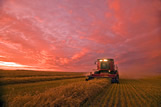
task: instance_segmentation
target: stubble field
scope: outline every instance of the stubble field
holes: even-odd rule
[[[83,73],[50,72],[30,71],[6,71],[0,70],[0,106],[9,107],[19,107],[24,106],[28,107],[55,106],[71,106],[75,107],[82,106],[87,107],[85,106],[98,107],[100,106],[105,107],[161,107],[161,76],[150,77],[142,79],[120,79],[120,84],[111,84],[109,79],[97,79],[86,81]]]

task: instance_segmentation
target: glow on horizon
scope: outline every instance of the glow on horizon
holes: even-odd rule
[[[11,67],[28,67],[26,65],[16,64],[18,63],[12,62],[8,62],[0,61],[0,66]]]

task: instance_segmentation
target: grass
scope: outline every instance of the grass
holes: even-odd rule
[[[53,76],[55,77],[49,76],[45,76],[43,77],[24,77],[14,78],[16,77],[12,78],[0,78],[0,85],[12,84],[25,83],[31,83],[35,82],[48,81],[59,80],[66,79],[77,78],[81,78],[85,76]]]
[[[111,84],[109,79],[97,79],[86,81],[83,73],[74,73],[52,72],[30,71],[5,71],[7,72],[1,70],[0,73],[1,74],[0,79],[1,84],[0,85],[0,106],[9,107],[17,107],[24,106],[28,107],[28,106],[32,107],[53,106],[73,106],[71,107],[85,106],[83,107],[89,106],[114,107],[143,107],[161,107],[161,76],[148,77],[143,79],[120,79],[120,84]]]
[[[96,79],[88,82],[84,81],[80,81],[75,83],[67,84],[69,85],[64,85],[54,88],[47,89],[46,91],[41,93],[32,95],[30,94],[23,95],[19,95],[13,98],[12,98],[9,96],[5,96],[4,98],[6,102],[5,101],[5,106],[15,107],[16,106],[38,106],[36,107],[45,106],[78,106],[86,100],[90,101],[94,95],[96,95],[101,92],[100,91],[104,89],[105,86],[109,84],[109,81],[106,79],[102,79],[96,80]]]
[[[84,74],[80,72],[55,72],[41,71],[34,71],[20,70],[0,70],[0,78],[6,77],[4,78],[9,77],[33,77],[48,76],[79,76]]]
[[[62,80],[48,81],[37,82],[31,83],[13,84],[4,85],[0,86],[0,89],[3,89],[3,95],[9,95],[11,98],[11,96],[14,97],[18,95],[22,95],[29,94],[33,95],[36,94],[43,92],[48,89],[51,88],[52,88],[65,85],[70,84],[75,82],[84,81],[84,78],[79,78],[75,79],[76,78],[72,79],[66,79]]]
[[[47,72],[43,71],[45,72],[41,71],[23,71],[17,70],[19,71],[13,70],[14,71],[8,70],[9,71],[5,70],[7,71],[3,70],[0,70],[0,85],[12,84],[23,83],[27,83],[31,82],[29,83],[37,82],[46,81],[59,80],[64,79],[79,78],[84,77],[84,74],[82,73],[66,72]]]
[[[105,79],[106,80],[100,79],[102,80],[92,80],[88,82],[85,81],[85,78],[83,73],[74,73],[68,72],[70,73],[56,72],[48,72],[28,71],[2,71],[1,69],[0,74],[1,74],[0,79],[0,91],[1,105],[8,107],[9,106],[49,106],[47,105],[53,106],[66,105],[70,106],[74,104],[76,106],[83,104],[88,98],[88,101],[92,99],[93,95],[97,95],[100,91],[104,89],[103,87],[109,84],[109,80]]]
[[[32,95],[40,93],[45,91],[50,88],[58,87],[59,86],[68,84],[80,81],[84,81],[84,75],[83,73],[65,72],[56,72],[30,71],[11,70],[10,70],[0,70],[0,106],[5,102],[4,97],[6,98],[8,95],[11,99],[19,95],[23,95],[30,94]]]

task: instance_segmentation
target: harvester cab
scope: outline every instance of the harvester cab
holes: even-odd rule
[[[90,75],[88,75],[88,79],[87,77],[86,81],[96,78],[111,78],[111,83],[119,83],[119,78],[118,69],[117,65],[114,64],[114,59],[96,59],[98,60],[94,63],[97,64],[97,69],[94,73],[90,73]]]

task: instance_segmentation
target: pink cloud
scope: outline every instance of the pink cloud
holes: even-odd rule
[[[78,59],[86,55],[87,52],[89,52],[89,50],[85,48],[80,51],[82,52],[76,53],[76,54],[72,56],[72,60]]]
[[[29,69],[46,69],[80,71],[87,71],[94,68],[93,62],[99,58],[114,58],[120,67],[120,71],[130,72],[130,69],[134,71],[135,70],[143,69],[149,66],[153,69],[161,69],[157,63],[160,63],[161,53],[160,20],[161,2],[158,0],[149,1],[145,0],[142,1],[138,0],[110,0],[106,1],[102,0],[99,1],[95,0],[90,1],[84,0],[79,1],[71,0],[55,1],[49,0],[45,1],[41,0],[33,2],[24,0],[14,0],[14,2],[4,2],[1,7],[0,24],[0,60],[4,62],[12,62],[16,64],[29,66]]]

